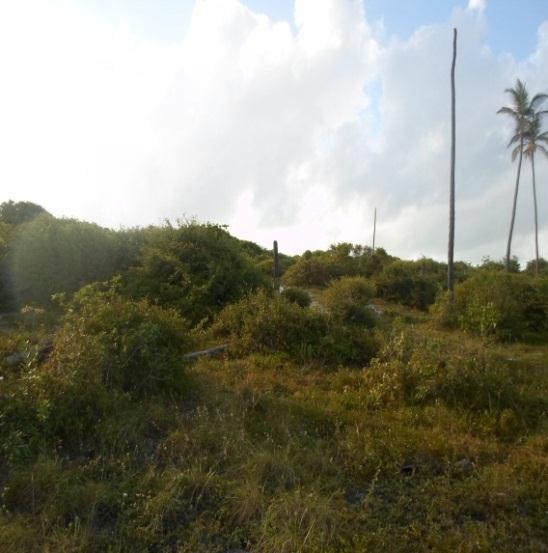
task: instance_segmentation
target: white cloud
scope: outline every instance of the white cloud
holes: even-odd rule
[[[408,40],[382,44],[367,22],[360,0],[296,0],[295,28],[252,12],[236,0],[197,0],[188,32],[178,44],[157,44],[133,35],[131,27],[109,25],[75,9],[68,11],[44,0],[0,4],[0,90],[0,174],[4,198],[30,199],[55,212],[114,226],[155,223],[166,217],[194,216],[231,225],[232,232],[268,245],[277,238],[283,250],[295,252],[327,246],[336,241],[370,242],[373,206],[379,209],[378,244],[401,256],[427,255],[443,258],[446,243],[449,124],[449,69],[452,26],[459,27],[457,78],[457,257],[478,261],[484,255],[503,257],[515,171],[504,148],[511,127],[495,112],[506,100],[502,91],[521,75],[533,92],[543,89],[548,67],[548,22],[539,28],[538,49],[520,66],[510,55],[495,57],[485,45],[485,19],[475,14],[485,3],[471,0],[467,10],[456,10],[446,24],[422,27]],[[519,207],[514,251],[525,259],[533,256],[529,166],[525,166]],[[547,163],[538,162],[540,218],[544,237],[548,231],[548,205],[541,183],[548,181]]]
[[[477,11],[481,13],[485,10],[486,6],[486,0],[469,0],[468,5],[468,10],[473,11]]]

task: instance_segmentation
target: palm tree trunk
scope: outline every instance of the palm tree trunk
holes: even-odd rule
[[[506,270],[509,271],[510,269],[511,253],[511,246],[514,227],[516,211],[520,176],[522,162],[523,152],[523,137],[521,137],[520,142],[520,147],[518,167],[516,181],[513,203],[512,214],[508,239],[506,257]]]
[[[456,121],[455,74],[457,47],[457,29],[453,28],[453,54],[451,70],[451,156],[450,179],[449,237],[448,240],[448,271],[447,280],[449,296],[449,300],[451,303],[453,299],[454,281],[454,244],[455,222],[455,168],[456,134]]]
[[[538,277],[539,269],[539,257],[538,234],[538,210],[537,206],[536,183],[535,174],[534,155],[534,151],[532,151],[531,154],[532,179],[533,187],[534,211],[535,233],[535,251],[536,255],[535,262],[535,273]]]

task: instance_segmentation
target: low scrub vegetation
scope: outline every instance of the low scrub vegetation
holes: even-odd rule
[[[548,288],[545,279],[531,277],[526,274],[514,274],[499,270],[493,271],[482,271],[456,287],[454,304],[449,307],[446,296],[441,294],[433,311],[438,320],[444,319],[446,323],[485,337],[491,336],[501,340],[535,339],[544,335],[548,327]]]
[[[230,340],[231,350],[235,355],[243,355],[256,352],[276,354],[283,353],[300,363],[311,362],[332,366],[340,364],[365,365],[374,356],[376,349],[376,340],[372,333],[364,329],[354,328],[323,312],[300,306],[279,295],[272,295],[262,291],[224,309],[220,314],[211,330],[211,335]]]
[[[294,303],[304,308],[310,306],[312,300],[310,295],[304,290],[297,288],[293,288],[289,287],[291,288],[286,288],[281,291],[281,296],[289,301]]]
[[[20,311],[1,315],[0,337],[0,551],[30,552],[324,553],[498,551],[533,552],[546,551],[548,486],[546,305],[548,282],[542,275],[458,264],[455,302],[450,309],[444,289],[444,265],[428,259],[404,263],[379,250],[347,244],[285,260],[285,280],[296,286],[277,293],[267,275],[268,250],[233,238],[221,227],[195,223],[113,232],[53,218],[37,206],[12,204],[0,209],[2,297],[16,305],[9,269],[24,230],[59,225],[67,235],[66,256],[93,235],[97,247],[107,238],[115,254],[98,268],[66,264],[61,281],[45,281],[39,295]],[[190,360],[186,353],[227,343],[228,349],[221,355]],[[61,269],[46,262],[44,276]]]
[[[440,282],[440,271],[438,270],[433,274],[429,271],[425,271],[415,262],[399,261],[390,264],[386,266],[376,279],[376,283],[379,296],[387,301],[398,303],[419,309],[425,309],[434,302],[437,294],[441,287]]]
[[[375,316],[370,306],[371,301],[375,295],[375,288],[368,280],[362,277],[343,277],[333,282],[322,292],[321,301],[328,311],[343,324],[357,326],[373,327],[375,323]]]

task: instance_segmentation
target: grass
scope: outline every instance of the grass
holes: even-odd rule
[[[242,358],[201,359],[187,369],[188,388],[184,397],[144,397],[137,399],[113,393],[111,404],[80,443],[65,443],[54,435],[36,435],[30,443],[23,413],[38,426],[40,412],[32,397],[32,373],[40,367],[2,368],[1,441],[0,551],[224,553],[233,549],[261,553],[354,552],[537,552],[548,551],[548,445],[546,412],[548,392],[548,345],[495,344],[460,333],[434,330],[425,315],[386,305],[392,315],[382,334],[382,350],[369,368],[325,370],[310,363],[298,366],[286,356],[252,354]],[[29,338],[19,332],[0,336],[1,357]]]

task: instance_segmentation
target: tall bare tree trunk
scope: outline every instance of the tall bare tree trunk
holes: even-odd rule
[[[522,163],[523,153],[523,136],[521,136],[520,143],[520,147],[518,167],[514,195],[512,213],[509,234],[507,246],[506,259],[506,270],[509,271],[510,269],[511,255],[511,246],[514,227],[518,195],[520,175]]]
[[[454,279],[454,245],[455,223],[455,164],[456,142],[456,114],[455,73],[457,49],[457,29],[453,28],[453,54],[451,70],[451,156],[450,179],[449,226],[448,253],[448,267],[447,282],[450,301],[453,301]]]
[[[375,207],[374,212],[374,219],[373,234],[372,249],[373,253],[375,251],[376,231],[377,214],[377,210]]]
[[[535,173],[534,156],[534,150],[531,153],[532,178],[533,188],[534,210],[535,234],[535,251],[536,255],[535,262],[535,273],[538,277],[539,271],[539,257],[538,234],[538,210],[537,206],[536,183]]]

